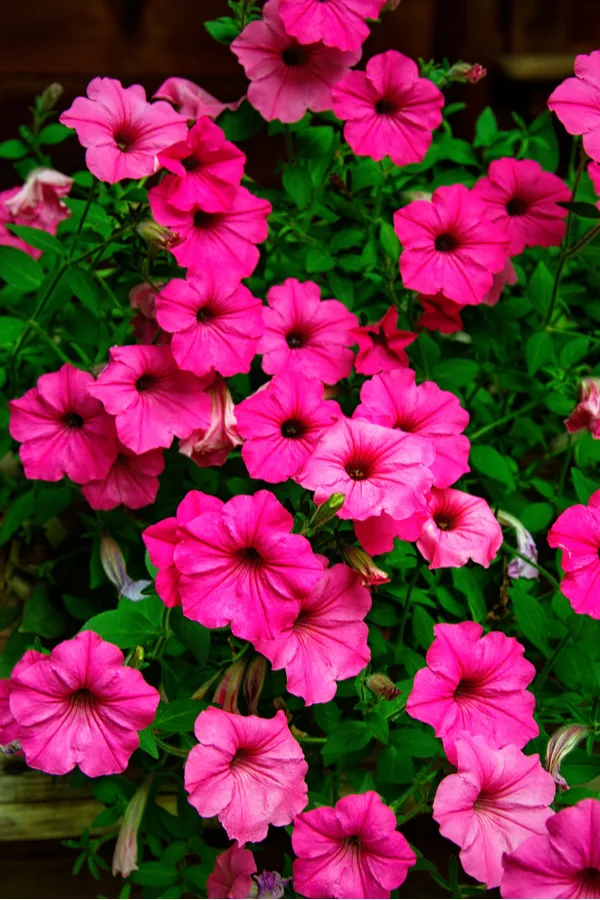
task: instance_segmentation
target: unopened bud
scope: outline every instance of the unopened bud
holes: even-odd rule
[[[143,646],[137,645],[130,653],[126,661],[126,665],[130,667],[139,669],[142,665],[144,660],[145,655],[145,651]]]
[[[134,871],[138,869],[137,862],[137,837],[139,829],[147,803],[149,791],[153,776],[150,776],[146,781],[136,792],[130,801],[125,811],[118,835],[113,857],[112,870],[113,877],[119,874],[126,879]]]
[[[382,673],[376,673],[368,678],[365,683],[369,690],[389,701],[394,699],[400,694],[400,690],[391,680],[388,676]]]
[[[552,776],[559,790],[568,790],[569,786],[564,778],[560,773],[560,767],[564,759],[591,731],[591,727],[579,724],[560,727],[552,736],[547,746],[545,762],[545,767]]]
[[[124,557],[118,545],[108,533],[103,532],[100,544],[100,556],[103,569],[108,579],[117,589],[120,595],[137,602],[143,598],[143,590],[152,583],[148,580],[141,580],[134,582],[127,573]]]
[[[245,660],[241,659],[232,664],[225,672],[215,691],[214,698],[214,702],[218,704],[227,712],[237,714],[239,713],[238,701],[239,693],[242,683],[246,664]]]
[[[386,572],[379,568],[372,559],[362,548],[345,544],[342,544],[342,551],[344,558],[348,565],[358,573],[360,577],[360,583],[364,586],[369,587],[381,584],[389,583],[390,579]]]
[[[197,700],[204,699],[210,690],[212,686],[219,677],[221,672],[218,672],[200,686],[192,695],[192,699]]]
[[[310,526],[314,531],[321,527],[333,518],[339,511],[342,507],[345,501],[345,497],[344,493],[336,492],[329,497],[322,505],[317,508],[310,521]]]
[[[46,87],[39,98],[39,107],[40,111],[46,113],[51,111],[54,107],[64,92],[63,86],[59,83],[55,82]]]
[[[400,4],[401,0],[387,0],[382,9],[382,12],[395,11]]]
[[[486,77],[487,71],[484,67],[477,63],[473,64],[465,62],[459,62],[452,66],[447,75],[448,83],[454,82],[474,84]]]
[[[289,711],[283,697],[280,696],[273,699],[273,706],[276,711],[282,710],[285,714],[289,725],[294,717]],[[298,733],[303,734],[303,732],[299,732],[294,726],[291,727],[292,733],[298,732]]]
[[[183,238],[180,238],[178,234],[167,227],[160,225],[151,219],[144,219],[136,225],[135,229],[138,235],[144,239],[149,245],[151,252],[156,253],[162,250],[170,250],[183,242]]]
[[[416,201],[420,201],[431,202],[433,196],[431,192],[420,190],[408,190],[410,191],[401,192],[400,199],[402,204],[407,204]]]
[[[245,676],[243,688],[249,714],[254,715],[258,715],[258,704],[264,684],[267,666],[265,657],[260,656],[256,656],[250,662]]]

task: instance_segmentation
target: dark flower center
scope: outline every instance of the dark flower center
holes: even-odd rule
[[[240,550],[237,555],[241,563],[246,567],[254,569],[259,567],[262,562],[262,558],[258,550],[253,547],[248,547]]]
[[[84,420],[81,415],[75,412],[68,412],[62,417],[62,421],[68,428],[77,429],[83,427],[84,423]]]
[[[281,428],[281,433],[284,438],[300,438],[306,433],[306,429],[303,423],[295,419],[291,419],[282,423]]]
[[[525,214],[528,209],[528,204],[524,200],[514,196],[506,205],[506,209],[509,216],[520,216]]]
[[[353,853],[358,853],[360,849],[362,843],[360,837],[357,835],[351,835],[346,837],[344,841],[344,845],[346,849]]]
[[[433,515],[434,521],[439,529],[443,531],[447,531],[452,529],[453,525],[453,521],[450,515],[447,513],[440,512],[440,513]]]
[[[217,219],[217,215],[215,214],[209,213],[203,210],[197,210],[194,214],[193,220],[195,228],[203,229],[212,227]]]
[[[198,159],[192,155],[181,160],[181,162],[185,170],[189,172],[193,172],[200,167],[200,163]]]
[[[370,336],[374,346],[385,346],[387,343],[387,337],[381,327],[377,332],[371,333]]]
[[[196,311],[196,319],[198,323],[205,323],[211,320],[215,317],[214,311],[208,307],[202,307]]]
[[[355,458],[357,459],[352,459],[346,464],[345,469],[350,478],[356,481],[361,481],[370,477],[372,473],[372,465],[367,459]]]
[[[586,891],[586,896],[598,896],[600,893],[600,870],[595,867],[587,867],[580,872],[581,885]]]
[[[393,114],[396,110],[396,106],[393,101],[387,98],[383,97],[375,103],[375,110],[377,114],[384,115],[389,115]]]
[[[475,697],[478,693],[479,688],[478,681],[466,678],[462,678],[459,682],[453,694],[454,700],[458,701]]]
[[[438,235],[435,240],[435,249],[440,252],[449,252],[456,249],[458,246],[458,242],[454,236],[448,233],[443,233],[445,234]]]
[[[291,46],[284,50],[282,54],[282,59],[285,64],[292,67],[302,65],[308,60],[308,54],[305,48],[299,45],[295,46]]]
[[[298,332],[290,332],[286,337],[286,341],[288,345],[291,349],[299,348],[303,346],[306,340],[305,336]]]
[[[235,768],[245,763],[249,759],[251,755],[250,751],[245,748],[240,747],[236,751],[231,761],[230,766],[231,768]]]
[[[91,704],[93,697],[92,693],[87,689],[79,689],[72,694],[71,701],[73,707],[78,708],[88,707]]]
[[[135,139],[125,130],[117,131],[114,135],[114,140],[119,150],[125,153],[131,149]]]
[[[145,374],[140,376],[135,383],[135,387],[138,392],[143,393],[148,391],[152,389],[156,382],[156,377],[150,374]]]

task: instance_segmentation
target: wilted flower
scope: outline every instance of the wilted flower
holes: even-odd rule
[[[342,547],[343,556],[348,565],[361,575],[361,584],[366,587],[371,587],[390,582],[388,574],[377,566],[373,560],[362,548],[345,544]]]
[[[366,680],[366,685],[369,690],[389,701],[394,699],[399,696],[400,692],[398,688],[391,680],[388,676],[383,673],[375,673]]]
[[[569,433],[585,430],[589,431],[595,439],[600,439],[600,379],[594,378],[588,378],[582,380],[579,386],[579,403],[564,422]]]
[[[278,872],[265,870],[259,875],[252,876],[257,890],[252,889],[250,896],[255,897],[259,900],[262,898],[271,898],[271,900],[280,900],[284,895],[284,889],[292,880],[292,878],[283,878]]]
[[[547,746],[545,761],[545,767],[552,776],[559,790],[568,790],[569,786],[564,778],[560,773],[560,767],[565,758],[591,731],[590,727],[580,724],[560,727],[552,736]]]
[[[518,552],[534,562],[538,561],[538,551],[534,540],[531,534],[516,517],[507,512],[501,510],[497,512],[497,517],[500,524],[514,528],[516,533]],[[508,569],[508,576],[514,579],[520,578],[533,579],[539,578],[539,570],[519,557],[515,557],[510,563]]]
[[[148,580],[139,580],[134,582],[127,573],[125,560],[119,547],[112,537],[106,531],[102,536],[100,546],[100,556],[103,569],[108,579],[118,590],[119,596],[123,596],[133,601],[141,600],[143,596],[143,590],[152,583]]]
[[[223,708],[226,712],[239,714],[238,699],[246,664],[246,660],[240,659],[228,667],[220,681],[215,691],[214,698],[214,702]]]
[[[258,715],[258,704],[264,684],[266,673],[266,659],[262,656],[256,656],[251,661],[248,667],[244,681],[243,689],[248,709],[248,714],[253,715]]]
[[[113,876],[120,874],[123,878],[127,878],[134,871],[138,869],[137,861],[137,836],[147,802],[152,776],[150,776],[132,797],[125,811],[118,835],[113,858],[112,869]]]

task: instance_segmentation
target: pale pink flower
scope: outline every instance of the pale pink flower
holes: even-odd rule
[[[534,539],[530,532],[524,527],[521,521],[511,514],[503,510],[497,510],[497,518],[500,524],[511,527],[515,529],[518,552],[529,559],[535,564],[538,560],[538,550]],[[510,578],[538,579],[540,574],[537,568],[519,556],[515,556],[509,564],[507,572]]]
[[[492,286],[493,275],[504,269],[508,240],[502,228],[486,220],[486,208],[482,201],[461,183],[437,188],[430,201],[415,201],[394,213],[394,226],[403,248],[400,260],[400,270],[405,287],[427,295],[434,295],[441,292],[448,298],[463,305],[475,305],[481,302]]]
[[[591,495],[587,506],[579,504],[570,507],[560,515],[548,533],[549,546],[562,549],[562,568],[565,573],[561,582],[562,593],[568,598],[575,612],[581,614],[586,614],[595,619],[600,619],[600,595],[598,591],[600,580],[600,490]]]
[[[209,427],[211,402],[204,389],[208,382],[179,369],[168,346],[134,345],[110,348],[110,361],[89,389],[91,395],[102,401],[107,411],[114,415],[118,436],[123,444],[138,455],[153,449],[170,447],[174,435],[185,439],[198,427]]]
[[[77,97],[70,108],[59,116],[61,123],[76,130],[79,141],[86,149],[86,164],[91,173],[104,182],[115,183],[126,178],[138,179],[152,174],[158,169],[157,154],[166,147],[186,138],[187,126],[185,118],[174,111],[170,104],[163,101],[147,103],[145,89],[137,84],[124,89],[117,79],[96,77],[87,86],[87,97]]]
[[[510,257],[506,257],[504,269],[501,272],[494,274],[492,286],[481,302],[491,307],[495,305],[499,301],[506,286],[515,284],[518,280],[516,271]]]
[[[47,168],[35,168],[28,175],[22,188],[5,201],[5,205],[14,219],[14,224],[28,224],[32,227],[41,229],[55,235],[59,223],[70,216],[71,212],[62,199],[69,194],[73,183],[73,179],[55,170]]]
[[[211,95],[205,90],[188,79],[177,77],[170,77],[162,84],[153,96],[156,99],[168,100],[180,114],[189,121],[198,119],[202,116],[207,116],[212,119],[216,119],[224,110],[237,111],[244,97],[238,101],[229,103],[223,103]]]
[[[96,386],[93,376],[65,363],[58,371],[41,375],[36,386],[27,391],[22,397],[9,402],[10,416],[9,430],[12,437],[21,443],[19,453],[27,478],[49,481],[58,481],[65,475],[78,484],[105,478],[117,456],[117,439],[113,418],[105,412],[101,403],[90,395],[91,388]]]
[[[463,305],[445,297],[442,292],[429,296],[420,293],[417,298],[423,308],[423,313],[418,324],[423,328],[430,330],[438,330],[443,334],[452,334],[464,329],[461,314],[464,307]]]
[[[105,510],[113,509],[122,504],[131,509],[138,509],[154,502],[159,488],[158,476],[163,472],[165,465],[162,450],[157,449],[138,455],[119,442],[118,455],[105,479],[93,480],[82,486],[82,492],[92,509]]]
[[[370,59],[366,66],[366,72],[354,71],[347,74],[333,89],[333,109],[336,116],[345,122],[344,137],[355,154],[379,161],[388,156],[398,166],[422,162],[431,143],[433,131],[442,123],[443,93],[429,79],[419,77],[419,67],[413,60],[396,50],[389,50]]]
[[[199,268],[188,273],[187,280],[172,278],[156,297],[156,314],[159,325],[166,331],[173,334],[170,345],[173,356],[179,367],[200,376],[216,371],[226,377],[248,372],[263,330],[262,304],[236,276],[210,268],[204,270]]]
[[[386,0],[280,0],[279,7],[280,15],[286,30],[303,45],[322,42],[328,47],[347,51],[360,50],[369,33],[366,19],[377,19]]]
[[[103,640],[92,631],[83,631],[71,640],[64,641],[55,647],[52,652],[13,676],[10,698],[10,709],[19,726],[19,737],[28,766],[55,775],[64,775],[78,765],[89,778],[123,772],[132,754],[139,746],[138,732],[152,724],[159,699],[158,691],[146,683],[140,671],[124,665],[123,653],[115,646]]]
[[[361,585],[358,574],[344,564],[337,564],[325,571],[320,582],[302,599],[296,620],[291,623],[272,641],[259,640],[254,642],[255,648],[270,660],[273,670],[286,669],[287,689],[293,695],[302,697],[307,705],[329,702],[335,696],[338,682],[356,675],[368,664],[371,655],[367,644],[368,628],[364,620],[371,607],[370,591]]]
[[[398,314],[396,308],[392,305],[378,323],[357,327],[352,329],[351,335],[359,347],[355,363],[356,371],[360,374],[372,375],[382,371],[387,371],[408,366],[409,362],[405,348],[416,339],[417,335],[412,332],[402,331],[397,328],[397,322]]]
[[[10,211],[7,204],[11,199],[20,193],[22,188],[14,187],[0,192],[0,246],[6,246],[13,247],[26,253],[36,259],[41,256],[42,251],[26,243],[25,240],[15,234],[6,227],[8,224],[21,225],[26,225],[32,227],[37,227],[35,219],[33,222],[30,218],[16,220]]]
[[[452,488],[440,489],[433,487],[428,507],[429,515],[417,542],[420,552],[430,563],[429,569],[445,567],[460,567],[466,565],[469,559],[487,568],[495,557],[502,543],[502,530],[487,502],[483,499]]]
[[[249,896],[253,883],[252,875],[258,870],[253,854],[246,848],[239,848],[235,842],[231,847],[217,856],[214,867],[206,882],[207,895],[210,900],[220,898],[229,898],[229,900],[243,900]]]
[[[595,162],[600,162],[600,50],[596,50],[588,55],[583,54],[576,57],[574,64],[574,77],[567,78],[553,91],[548,100],[548,106],[551,111],[555,112],[569,134],[574,135],[583,135],[583,149]]]
[[[568,433],[575,433],[582,430],[587,430],[596,439],[600,439],[600,378],[585,378],[579,384],[579,400],[575,408],[564,422]]]
[[[231,45],[231,49],[238,59],[250,81],[247,97],[250,103],[268,121],[275,119],[288,123],[299,121],[307,111],[320,112],[332,109],[332,88],[361,57],[360,48],[349,51],[328,47],[320,41],[303,44],[287,32],[279,13],[280,0],[268,0],[262,11],[263,18],[249,23]]]
[[[5,747],[19,741],[19,727],[11,711],[9,701],[13,683],[10,679],[16,677],[32,664],[44,658],[44,654],[35,650],[27,650],[21,659],[17,662],[12,671],[11,678],[0,679],[0,746]]]
[[[428,517],[426,505],[416,510],[408,517],[398,520],[385,513],[378,516],[371,516],[363,521],[354,521],[354,528],[356,536],[363,548],[369,553],[375,555],[389,552],[393,549],[395,537],[404,541],[413,542],[417,540]]]
[[[511,743],[521,748],[540,732],[533,716],[536,697],[526,689],[535,676],[535,667],[524,658],[524,646],[500,632],[489,632],[484,635],[482,625],[469,621],[458,624],[435,624],[434,629],[435,638],[426,655],[427,667],[419,670],[415,676],[413,689],[407,701],[406,709],[410,716],[433,726],[436,736],[442,739],[445,751],[451,763],[456,763],[455,741],[465,733],[484,736],[490,746],[501,747]]]
[[[237,405],[235,413],[241,437],[245,440],[241,453],[251,477],[271,483],[281,482],[296,475],[313,452],[320,436],[343,414],[336,400],[323,400],[323,385],[321,381],[291,372],[286,374],[277,375],[264,387]]]
[[[438,787],[433,806],[433,818],[440,824],[440,834],[461,847],[460,859],[465,872],[491,889],[499,885],[503,874],[502,855],[513,851],[527,838],[545,833],[545,823],[554,814],[550,806],[554,798],[555,786],[551,775],[543,769],[538,754],[527,756],[512,743],[501,749],[493,749],[482,736],[465,735],[456,741],[457,773],[444,778]]]
[[[593,726],[578,724],[561,726],[557,729],[549,740],[546,750],[545,767],[552,777],[559,790],[569,790],[569,786],[565,779],[560,772],[560,768],[567,755],[575,749],[587,737],[594,732]]]
[[[138,846],[137,837],[147,803],[153,775],[149,777],[135,793],[126,807],[117,837],[112,864],[112,876],[119,874],[124,878],[128,878],[131,873],[139,869],[137,864]]]
[[[127,571],[125,559],[119,546],[107,531],[103,531],[100,540],[100,559],[103,571],[110,582],[116,587],[119,597],[123,596],[133,601],[138,601],[142,599],[144,590],[152,583],[147,579],[135,581],[130,577]]]
[[[211,418],[208,428],[196,430],[187,438],[179,441],[179,452],[191,458],[199,467],[222,466],[225,462],[231,450],[242,444],[242,439],[238,430],[233,401],[225,380],[218,374],[207,390],[211,400]]]
[[[416,857],[403,835],[396,830],[396,816],[373,790],[362,794],[348,795],[339,800],[334,808],[323,806],[299,815],[294,822],[292,845],[297,858],[293,861],[294,889],[307,898],[390,898],[390,892],[403,883],[410,867],[416,864]]]
[[[308,769],[301,747],[290,732],[285,714],[281,709],[272,719],[231,714],[214,707],[200,713],[195,726],[195,734],[199,742],[191,751],[185,764],[185,786],[190,802],[203,818],[217,816],[230,839],[235,839],[240,847],[247,841],[258,842],[265,838],[270,824],[281,826],[290,824],[307,804],[307,787],[304,779]]]

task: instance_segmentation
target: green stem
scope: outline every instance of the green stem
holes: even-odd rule
[[[93,201],[97,187],[97,182],[94,176],[92,176],[93,180],[88,195],[84,209],[81,216],[75,233],[73,243],[68,258],[69,262],[72,258],[78,245],[82,230]]]
[[[154,732],[154,738],[157,746],[164,750],[170,754],[177,756],[186,760],[190,752],[176,747],[160,739]]]
[[[327,737],[322,737],[310,736],[306,735],[308,736],[302,737],[297,736],[297,740],[298,740],[302,743],[306,743],[323,744],[327,741]]]
[[[509,422],[532,409],[539,406],[539,399],[529,403],[517,410],[485,426],[484,426],[469,436],[471,442],[474,442],[482,436],[500,426]]]
[[[402,616],[399,626],[398,640],[400,645],[402,646],[404,642],[404,633],[409,612],[411,595],[418,579],[420,568],[418,560],[408,586],[407,593],[404,604]]]
[[[562,496],[567,472],[571,459],[573,450],[572,439],[572,434],[569,432],[567,440],[567,451],[561,470],[560,478],[557,487],[558,488],[557,497]]]
[[[64,263],[55,273],[46,290],[40,298],[34,311],[32,318],[25,329],[21,334],[15,345],[11,355],[11,360],[15,359],[26,342],[31,331],[34,327],[34,324],[42,313],[57,286],[69,267],[69,263]]]
[[[248,642],[232,659],[229,665],[232,665],[244,656],[248,650],[250,645]]]
[[[519,552],[518,550],[507,543],[503,542],[501,550],[502,549],[519,558],[526,562],[542,574],[550,584],[554,586],[556,590],[561,591],[560,583],[544,568],[535,561]]]
[[[536,680],[533,687],[534,693],[539,692],[553,667],[560,653],[564,649],[571,636],[569,631],[563,637],[546,663],[542,671]]]
[[[30,320],[28,323],[53,350],[64,363],[68,363],[74,365],[73,361],[69,358],[53,340],[47,332],[34,320]]]

